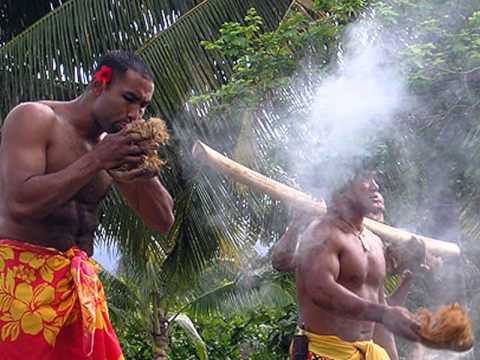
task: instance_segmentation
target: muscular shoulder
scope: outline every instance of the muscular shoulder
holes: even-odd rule
[[[53,126],[57,118],[57,117],[53,109],[45,104],[37,102],[27,102],[17,105],[7,116],[4,123],[5,129],[24,125],[28,123],[29,127],[37,129],[48,129]]]
[[[328,216],[318,221],[312,222],[308,229],[312,236],[319,239],[322,239],[329,242],[331,245],[336,244],[336,245],[340,244],[344,236],[344,232],[337,226],[334,220]]]
[[[343,234],[341,232],[328,217],[322,218],[324,219],[314,221],[308,226],[304,233],[302,243],[305,244],[303,253],[311,253],[327,250],[335,252],[340,251],[342,243],[342,238]]]
[[[36,102],[26,102],[18,105],[8,114],[3,125],[2,132],[2,141],[6,140],[10,137],[16,137],[20,135],[23,137],[30,135],[33,137],[43,137],[48,135],[57,121],[57,117],[52,108],[44,104]]]

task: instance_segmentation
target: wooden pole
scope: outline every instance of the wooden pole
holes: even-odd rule
[[[234,180],[246,185],[253,190],[268,194],[274,199],[287,202],[289,205],[304,211],[308,210],[321,216],[325,215],[327,208],[324,200],[313,200],[310,196],[303,192],[269,178],[254,171],[226,157],[199,141],[194,144],[192,151],[193,158],[201,162],[216,171],[229,176]],[[364,218],[364,223],[366,227],[384,240],[393,243],[400,243],[408,241],[414,236],[424,242],[428,251],[435,255],[445,257],[451,257],[460,255],[460,248],[456,244],[418,235],[386,225],[368,218]]]
[[[326,204],[322,201],[316,201],[306,194],[291,187],[276,181],[258,173],[226,157],[199,141],[197,141],[194,146],[192,152],[193,158],[202,162],[218,172],[229,176],[236,181],[246,185],[252,190],[261,192],[270,195],[273,199],[287,202],[292,206],[303,210],[307,209],[312,212],[324,215],[327,210]]]

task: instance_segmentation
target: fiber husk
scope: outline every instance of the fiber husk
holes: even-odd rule
[[[428,309],[422,308],[417,313],[421,325],[420,334],[422,344],[428,347],[436,349],[457,351],[460,352],[466,351],[473,348],[474,340],[469,319],[466,313],[458,303],[441,306],[436,313],[432,313]]]
[[[159,147],[167,144],[170,137],[166,124],[161,118],[151,118],[147,121],[141,121],[128,123],[127,128],[137,134],[142,138],[136,143],[146,154],[142,163],[137,168],[143,169],[150,175],[158,174],[162,168],[167,162],[159,158],[158,151]],[[128,171],[132,169],[124,169]]]

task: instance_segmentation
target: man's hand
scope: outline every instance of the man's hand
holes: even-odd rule
[[[117,133],[107,135],[95,145],[91,153],[100,164],[103,169],[108,170],[116,169],[123,165],[133,168],[142,162],[143,160],[144,151],[135,143],[140,140],[139,135],[131,132],[131,131],[125,128]]]
[[[429,252],[426,253],[425,263],[423,267],[423,268],[427,270],[432,271],[442,266],[443,264],[443,258],[440,257],[432,254]]]
[[[292,229],[298,230],[300,229],[303,223],[302,219],[304,214],[305,213],[303,213],[296,209],[295,208],[292,212],[292,217],[290,222],[288,226],[288,228],[294,230]]]
[[[407,309],[397,306],[388,306],[382,318],[382,324],[390,331],[395,334],[403,337],[411,341],[420,341],[419,333],[420,329],[420,325],[413,314],[410,313]]]
[[[424,269],[426,266],[426,248],[424,242],[414,237],[413,236],[410,240],[404,243],[400,244],[391,245],[387,247],[385,254],[387,261],[387,271],[392,274],[402,275],[407,270],[414,272],[420,269]]]

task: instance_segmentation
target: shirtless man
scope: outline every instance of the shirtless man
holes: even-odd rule
[[[148,227],[163,234],[167,233],[174,222],[172,198],[157,177],[140,170],[130,170],[119,177],[115,169],[125,164],[134,166],[142,161],[143,150],[136,145],[137,137],[124,127],[128,122],[142,121],[142,116],[152,97],[154,89],[153,75],[145,63],[136,55],[124,52],[111,52],[100,60],[93,79],[84,93],[72,101],[40,101],[20,104],[9,113],[3,124],[0,154],[0,279],[15,279],[15,290],[0,288],[0,296],[13,293],[15,300],[0,305],[0,351],[3,359],[97,359],[118,360],[123,357],[109,320],[101,286],[96,276],[94,264],[88,257],[92,256],[99,204],[113,183],[126,202]],[[33,300],[30,314],[24,306]],[[96,311],[91,305],[97,303]]]
[[[411,314],[404,308],[387,305],[384,295],[385,262],[382,242],[378,237],[364,228],[363,221],[364,216],[372,211],[372,206],[379,202],[379,189],[372,175],[368,173],[358,176],[333,195],[333,205],[324,219],[312,222],[306,230],[298,251],[296,265],[297,288],[300,313],[306,334],[312,347],[318,356],[337,359],[342,359],[348,352],[361,353],[368,359],[370,353],[377,352],[381,358],[389,359],[385,350],[373,343],[375,324],[383,325],[388,331],[417,342],[419,325]],[[344,353],[338,354],[339,346],[346,346]],[[333,340],[327,336],[336,336]]]
[[[363,227],[363,218],[367,213],[383,214],[383,202],[376,183],[372,176],[367,174],[356,178],[333,196],[333,205],[325,218],[311,222],[302,236],[302,240],[292,264],[284,261],[284,265],[296,268],[298,295],[301,321],[309,342],[308,350],[318,358],[343,359],[352,356],[363,356],[368,359],[372,352],[377,352],[383,360],[389,358],[385,350],[371,341],[375,340],[386,348],[395,358],[396,352],[388,331],[384,331],[383,325],[389,330],[410,340],[418,340],[417,334],[418,326],[413,317],[407,310],[399,307],[388,306],[385,301],[383,283],[385,275],[385,264],[382,241]],[[274,265],[282,265],[280,260]],[[377,216],[376,220],[384,220]]]

